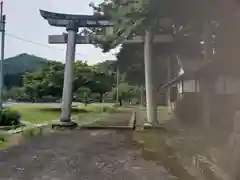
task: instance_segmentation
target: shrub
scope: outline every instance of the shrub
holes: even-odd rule
[[[30,97],[28,95],[24,94],[22,95],[21,95],[17,97],[16,98],[17,101],[24,102],[31,102],[32,101]]]
[[[6,140],[5,136],[1,135],[0,136],[0,142],[5,142]]]
[[[7,108],[5,109],[1,109],[0,112],[0,126],[10,126],[19,125],[20,123],[20,115],[17,111]]]
[[[48,96],[43,96],[42,99],[37,100],[40,102],[57,102],[58,99],[59,101],[59,98],[58,97]]]

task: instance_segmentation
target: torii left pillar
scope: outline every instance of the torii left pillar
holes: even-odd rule
[[[78,28],[74,20],[70,20],[66,28],[67,32],[68,32],[66,56],[65,68],[64,73],[64,81],[62,97],[62,109],[60,118],[60,122],[65,125],[69,124],[70,125],[74,124],[73,123],[71,120],[71,113],[73,94],[73,85],[74,69],[74,65],[76,45],[76,35],[78,31]]]
[[[149,30],[146,30],[144,45],[144,56],[145,72],[145,76],[146,94],[147,114],[147,125],[146,123],[147,127],[149,123],[151,125],[156,125],[157,123],[157,109],[156,98],[157,100],[156,93],[156,84],[154,81],[154,68],[153,55],[152,57],[153,51],[152,47],[153,45],[153,33],[151,28],[147,29]]]

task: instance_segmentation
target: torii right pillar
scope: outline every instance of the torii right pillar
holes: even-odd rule
[[[157,124],[157,105],[156,101],[157,99],[156,95],[157,91],[156,84],[154,80],[154,64],[152,55],[153,53],[153,36],[154,36],[152,31],[150,27],[149,29],[147,29],[145,33],[144,48],[144,54],[145,74],[145,79],[146,91],[146,95],[147,115],[147,123],[154,125]]]

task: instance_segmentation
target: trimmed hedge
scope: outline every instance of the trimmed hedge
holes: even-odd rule
[[[21,117],[19,113],[18,112],[18,111],[7,108],[5,109],[0,109],[0,126],[15,126],[20,124],[20,117]]]

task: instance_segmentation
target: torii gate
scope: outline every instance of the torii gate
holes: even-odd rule
[[[105,16],[99,15],[83,15],[63,14],[40,10],[40,13],[43,18],[46,19],[51,26],[61,27],[65,27],[67,31],[67,34],[57,35],[49,35],[48,40],[49,44],[67,44],[66,57],[65,69],[64,76],[64,81],[62,99],[62,107],[60,119],[60,126],[75,126],[76,124],[71,121],[72,95],[73,88],[72,87],[74,74],[73,73],[73,63],[75,59],[75,52],[76,44],[95,44],[96,42],[88,36],[83,36],[77,33],[79,28],[84,27],[93,28],[102,27],[107,28],[113,25]],[[161,43],[172,43],[174,40],[172,35],[156,35],[153,39],[151,32],[147,31],[146,32],[145,38],[141,36],[137,36],[131,39],[127,39],[122,43],[144,43],[145,75],[146,87],[147,107],[148,121],[152,123],[156,122],[157,118],[156,97],[155,93],[157,88],[154,84],[153,79],[153,60],[151,50],[152,52],[152,42]]]

